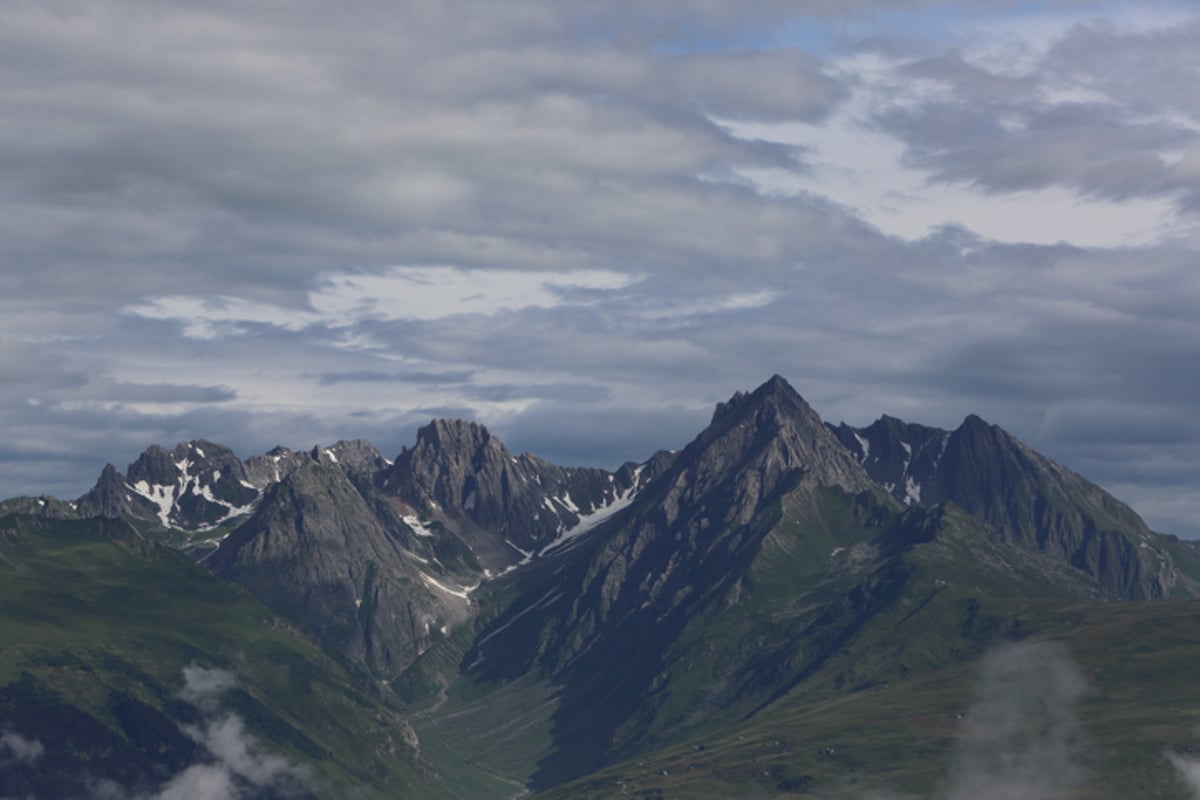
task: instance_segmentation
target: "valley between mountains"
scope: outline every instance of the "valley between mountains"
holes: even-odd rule
[[[680,452],[658,452],[614,470],[557,466],[528,453],[513,454],[481,424],[434,419],[393,459],[361,440],[241,458],[208,440],[148,449],[122,472],[110,464],[81,498],[18,497],[0,506],[0,797],[643,798],[779,797],[1186,798],[1200,796],[1200,768],[1190,755],[1200,744],[1200,546],[1150,529],[1133,510],[1090,482],[974,415],[950,432],[885,416],[865,428],[827,424],[779,375],[718,405],[708,426]]]

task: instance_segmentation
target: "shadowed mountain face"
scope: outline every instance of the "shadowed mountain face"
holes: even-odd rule
[[[1137,514],[1095,485],[1025,445],[1000,428],[971,415],[953,432],[906,423],[887,416],[860,430],[843,424],[833,429],[841,442],[852,452],[873,479],[907,505],[931,506],[951,501],[990,525],[998,534],[1062,560],[1089,574],[1115,599],[1147,599],[1197,594],[1197,566],[1192,548],[1180,548],[1172,539],[1154,536]]]
[[[443,533],[440,548],[424,542],[399,520],[382,518],[335,462],[310,458],[268,489],[253,516],[234,531],[204,563],[215,573],[247,587],[262,603],[309,629],[326,648],[383,675],[394,675],[434,639],[472,616],[464,572],[469,580],[478,569],[468,551],[448,533]],[[454,572],[439,559],[439,555],[459,555],[458,572]],[[465,557],[471,566],[462,569],[461,558]]]
[[[516,597],[479,635],[461,663],[470,682],[519,686],[533,675],[550,682],[559,699],[551,711],[553,746],[541,755],[533,786],[552,786],[638,752],[756,714],[792,691],[834,692],[902,677],[921,665],[952,662],[1017,628],[1017,620],[1000,611],[1013,597],[1087,601],[1109,598],[1159,596],[1167,585],[1191,593],[1194,582],[1175,564],[1195,565],[1194,551],[1135,525],[1121,527],[1120,506],[1108,512],[1114,527],[1096,541],[1085,533],[1074,550],[1065,523],[1105,507],[1090,485],[996,429],[974,419],[953,434],[889,419],[879,422],[875,442],[855,430],[829,428],[786,382],[777,376],[750,394],[738,394],[718,407],[711,423],[624,512],[579,550],[511,578]],[[875,639],[893,642],[898,630],[909,630],[911,654],[843,663],[841,653]],[[1122,541],[1124,559],[1079,560],[1076,553]],[[1148,581],[1140,570],[1149,549],[1160,571]],[[1053,516],[1039,497],[1056,499],[1066,507]]]
[[[336,657],[426,706],[424,732],[454,751],[476,745],[496,760],[480,767],[536,788],[555,786],[626,758],[750,720],[780,706],[840,697],[959,663],[999,640],[1023,636],[1028,607],[1200,595],[1200,556],[1195,545],[1151,532],[1134,512],[1094,485],[973,415],[952,432],[884,417],[866,428],[827,425],[787,382],[778,376],[717,406],[709,425],[683,450],[608,470],[558,467],[529,454],[513,455],[480,424],[435,419],[391,462],[362,439],[299,452],[281,448],[243,461],[209,441],[150,448],[123,474],[109,465],[93,490],[73,504],[46,498],[17,498],[0,504],[0,517],[18,512],[48,518],[96,515],[126,519],[142,534],[185,548],[212,572],[242,586]]]

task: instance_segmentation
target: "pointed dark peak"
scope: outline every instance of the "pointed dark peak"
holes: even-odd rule
[[[417,431],[417,447],[426,446],[441,450],[476,450],[494,438],[485,426],[475,422],[459,419],[435,419]]]
[[[784,379],[778,375],[774,375],[750,394],[748,399],[750,404],[772,404],[805,410],[811,412],[811,408],[797,391]]]
[[[774,376],[749,394],[738,393],[718,407],[714,420],[675,460],[668,474],[680,473],[690,485],[689,493],[697,498],[709,491],[725,491],[730,488],[747,502],[739,501],[732,517],[742,519],[753,513],[759,499],[768,496],[781,482],[798,480],[802,476],[812,486],[837,486],[853,493],[869,485],[869,479],[857,460],[798,393],[782,377]]]
[[[143,481],[151,485],[170,485],[175,483],[179,475],[179,471],[176,465],[176,457],[156,444],[152,444],[128,467],[128,477],[131,482]]]
[[[748,394],[740,391],[736,392],[728,401],[718,404],[714,412],[711,424],[715,424],[734,416],[743,417],[755,416],[764,419],[779,419],[779,411],[786,415],[803,417],[809,422],[815,421],[820,424],[819,417],[789,383],[779,375],[774,375],[764,383]]]
[[[991,425],[976,414],[968,414],[960,426],[959,430],[970,432],[981,432],[993,430],[996,426]]]
[[[324,453],[343,468],[363,472],[371,472],[381,470],[387,467],[389,463],[380,451],[366,439],[360,438],[352,440],[339,440],[332,445],[324,449]]]
[[[798,395],[786,380],[780,375],[776,373],[755,390],[755,394],[766,391],[788,393],[798,397]]]
[[[461,419],[439,418],[430,421],[423,429],[440,436],[470,436],[483,438],[491,435],[486,426],[473,421]],[[420,438],[420,431],[417,436]]]
[[[84,495],[85,498],[100,492],[106,492],[115,491],[115,489],[125,489],[125,476],[112,464],[104,464],[104,469],[100,470],[100,479],[97,479],[96,485],[89,493]]]
[[[989,423],[977,415],[971,414],[966,417],[961,425],[951,434],[951,438],[961,446],[976,450],[982,450],[998,448],[1009,449],[1013,448],[1026,449],[1017,439],[999,426]]]
[[[238,460],[233,451],[223,445],[204,439],[198,439],[178,443],[172,454],[179,460],[203,460],[215,462],[225,462]]]
[[[131,512],[131,496],[124,476],[110,462],[103,469],[95,486],[88,492],[77,500],[77,507],[80,514],[85,517],[101,516],[109,518],[119,518]]]
[[[302,451],[297,453],[286,447],[276,446],[263,455],[253,455],[241,463],[244,480],[261,489],[279,480],[302,461],[310,460],[310,455]]]
[[[904,420],[884,413],[880,418],[870,425],[867,429],[877,429],[897,433],[902,432],[909,426]]]
[[[718,402],[715,408],[709,425],[716,424],[742,405],[747,396],[745,392],[737,391],[728,401]]]
[[[899,418],[884,414],[872,424],[859,432],[878,446],[887,440],[897,443],[904,442],[916,451],[922,449],[932,440],[945,436],[948,432],[942,429],[915,423],[909,423]]]

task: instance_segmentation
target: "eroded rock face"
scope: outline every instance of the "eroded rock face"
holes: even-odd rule
[[[498,438],[480,424],[458,420],[435,420],[419,430],[415,447],[404,450],[382,480],[382,491],[395,500],[400,511],[438,522],[458,532],[488,568],[500,569],[545,546],[580,523],[585,517],[629,495],[652,477],[669,455],[652,461],[639,471],[631,464],[612,474],[603,469],[558,467],[530,454],[512,455]]]
[[[864,470],[801,397],[778,375],[749,394],[739,394],[718,406],[711,423],[644,492],[627,523],[607,541],[594,560],[582,592],[598,596],[599,603],[584,613],[596,617],[583,625],[598,624],[617,614],[653,607],[660,616],[736,573],[735,565],[755,549],[765,531],[753,529],[752,520],[783,494],[833,487],[850,494],[866,491],[873,485]]]
[[[268,491],[252,517],[229,536],[205,563],[215,573],[243,585],[268,606],[289,617],[316,636],[323,645],[385,676],[396,674],[433,640],[469,618],[473,612],[463,575],[450,573],[440,562],[434,548],[400,524],[387,527],[341,468],[331,460],[308,456]]]
[[[260,494],[258,489],[248,483],[244,465],[229,449],[211,442],[201,441],[179,443],[171,452],[152,444],[129,466],[126,474],[119,473],[113,465],[107,465],[95,487],[77,501],[78,512],[84,516],[103,516],[111,518],[130,518],[163,527],[190,531],[212,526],[247,513]]]
[[[873,479],[906,505],[930,507],[950,501],[991,526],[999,535],[1065,561],[1092,577],[1114,597],[1129,599],[1155,599],[1194,584],[1173,565],[1174,558],[1132,509],[1070,470],[1033,450],[999,427],[970,414],[954,432],[912,424],[886,416],[861,430],[843,424],[832,430]]]

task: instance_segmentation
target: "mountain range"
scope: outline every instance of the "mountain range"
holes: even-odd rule
[[[1135,512],[1099,487],[974,415],[950,432],[885,416],[865,428],[826,424],[784,379],[776,375],[750,393],[735,393],[688,446],[611,470],[556,466],[528,453],[514,455],[482,425],[434,419],[392,460],[363,439],[300,451],[279,448],[244,460],[208,440],[150,447],[123,472],[106,465],[92,490],[74,501],[25,496],[0,503],[0,572],[5,572],[0,685],[0,786],[37,797],[88,796],[103,785],[150,798],[203,769],[225,776],[228,797],[341,796],[351,786],[370,797],[508,797],[533,792],[562,797],[859,796],[875,788],[956,797],[936,768],[955,759],[954,704],[968,705],[970,680],[1003,643],[1053,641],[1087,654],[1090,679],[1112,709],[1169,707],[1191,688],[1105,684],[1116,660],[1155,659],[1145,672],[1182,670],[1200,607],[1200,546],[1150,530]],[[1107,750],[1065,755],[1080,777],[1053,797],[1190,796],[1162,754],[1186,747],[1188,718],[1129,731],[1088,730]],[[274,771],[244,767],[212,732],[231,719],[237,723]],[[1156,794],[1128,794],[1130,758],[1158,759],[1139,784]],[[195,699],[196,674],[223,686],[216,699]],[[70,718],[78,736],[38,721]],[[870,717],[871,703],[896,709],[892,717]],[[851,759],[825,739],[851,740]]]

